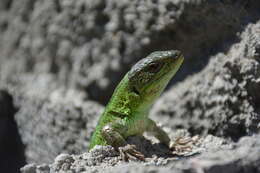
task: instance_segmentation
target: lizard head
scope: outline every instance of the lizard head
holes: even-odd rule
[[[152,53],[145,58],[136,63],[131,69],[128,74],[128,76],[130,87],[134,93],[139,95],[140,97],[145,99],[148,101],[152,101],[158,97],[162,92],[170,80],[178,70],[182,63],[184,58],[180,51],[176,50],[171,50],[169,51],[157,51]]]

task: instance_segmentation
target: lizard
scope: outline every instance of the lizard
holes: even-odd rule
[[[134,145],[127,144],[126,139],[128,136],[141,135],[146,131],[150,132],[161,142],[171,148],[175,148],[166,132],[162,129],[148,116],[150,108],[163,91],[171,79],[179,69],[184,60],[184,57],[180,51],[176,50],[169,50],[167,51],[156,51],[152,53],[145,58],[137,62],[123,78],[114,91],[104,111],[99,120],[95,130],[91,138],[89,148],[90,149],[97,145],[110,145],[119,151],[122,159],[127,160],[133,158],[144,160],[144,156],[141,152],[137,151]]]

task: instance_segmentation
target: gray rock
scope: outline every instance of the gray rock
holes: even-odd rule
[[[16,105],[20,107],[19,111],[16,114],[16,119],[22,139],[26,146],[26,153],[27,161],[38,163],[48,163],[56,157],[60,153],[78,154],[88,150],[88,145],[91,134],[103,109],[103,107],[91,101],[84,101],[79,98],[82,98],[73,91],[73,95],[61,93],[57,91],[54,91],[48,100],[36,98],[25,98],[16,100]]]
[[[28,164],[21,168],[21,172],[24,173],[36,173],[37,166],[35,165],[37,164],[32,163],[30,164]]]
[[[194,170],[195,169],[197,173],[198,172],[215,173],[215,172],[222,173],[228,172],[233,173],[241,172],[242,173],[260,172],[260,165],[259,167],[260,159],[260,150],[259,146],[260,144],[259,135],[255,135],[257,136],[249,137],[244,137],[235,145],[233,149],[227,150],[220,150],[216,152],[211,152],[205,153],[198,157],[191,160],[190,161],[191,164]]]
[[[210,56],[222,48],[228,48],[237,32],[241,30],[245,25],[258,19],[258,10],[260,6],[259,1],[251,1],[245,2],[241,0],[232,2],[228,0],[218,1],[186,0],[188,1],[174,0],[135,1],[99,0],[90,1],[80,0],[75,1],[59,0],[51,1],[29,0],[10,1],[2,0],[0,24],[0,41],[5,44],[0,44],[1,78],[5,80],[15,82],[20,79],[18,74],[22,74],[28,72],[34,74],[34,78],[39,78],[43,74],[49,74],[55,77],[58,84],[69,86],[76,86],[87,91],[90,98],[104,104],[108,101],[114,88],[122,77],[137,60],[156,50],[175,49],[181,50],[188,59],[176,79],[177,80],[184,79],[187,75],[202,69],[207,63]]]
[[[260,97],[260,63],[259,58],[255,56],[260,44],[260,33],[259,35],[260,21],[256,24],[250,24],[240,36],[241,41],[233,45],[227,53],[219,53],[212,57],[207,67],[199,73],[188,78],[178,86],[174,87],[164,94],[155,106],[153,110],[153,117],[167,126],[174,128],[183,128],[188,129],[190,133],[195,134],[201,133],[204,134],[212,134],[237,140],[244,135],[259,133],[260,115],[260,107],[259,103]]]
[[[115,157],[115,152],[113,148],[109,146],[103,147],[96,147],[88,153],[85,153],[81,155],[72,155],[62,154],[58,156],[50,166],[51,172],[146,172],[173,172],[181,173],[190,172],[199,173],[203,172],[208,173],[223,173],[227,172],[234,173],[251,173],[260,171],[259,160],[260,162],[260,151],[259,147],[260,141],[260,135],[255,135],[257,136],[244,137],[237,143],[228,144],[223,143],[221,138],[210,136],[203,139],[203,145],[200,146],[206,150],[200,155],[196,155],[192,157],[183,157],[161,158],[161,160],[168,160],[166,165],[161,162],[162,164],[155,163],[151,160],[145,163],[139,162],[133,162],[129,163],[121,162]],[[27,165],[21,170],[26,170]],[[218,150],[216,150],[216,146],[218,146]],[[24,173],[30,173],[25,171],[24,171]]]

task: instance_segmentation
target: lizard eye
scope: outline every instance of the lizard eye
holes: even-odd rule
[[[161,63],[152,63],[148,66],[147,67],[145,70],[145,71],[153,73],[156,73],[161,69],[162,65]]]

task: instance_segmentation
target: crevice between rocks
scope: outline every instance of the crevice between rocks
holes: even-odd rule
[[[0,168],[1,172],[15,173],[19,172],[19,169],[26,164],[25,151],[24,153],[25,148],[24,144],[22,142],[20,134],[19,135],[17,124],[14,119],[14,116],[17,110],[16,109],[13,104],[13,99],[11,95],[5,90],[0,90]]]

